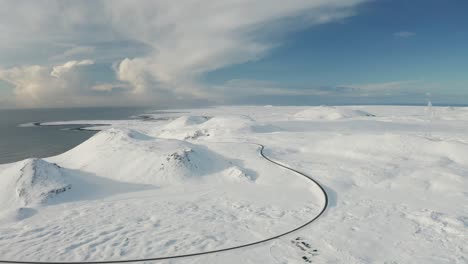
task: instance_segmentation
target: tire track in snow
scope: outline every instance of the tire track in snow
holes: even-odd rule
[[[131,263],[155,261],[184,258],[206,255],[225,252],[254,246],[266,243],[291,234],[304,228],[311,224],[324,214],[328,206],[328,196],[323,186],[316,180],[306,174],[274,160],[264,154],[265,146],[261,144],[248,142],[248,144],[252,144],[260,147],[260,155],[266,160],[276,165],[293,172],[305,178],[320,189],[324,198],[324,203],[319,213],[311,219],[305,223],[288,231],[272,237],[257,241],[241,245],[220,249],[203,252],[170,256],[150,258],[121,260],[97,261],[90,261],[56,262],[26,261],[18,261],[0,260],[0,263],[21,264],[100,264],[123,263]],[[227,141],[222,143],[228,143]]]

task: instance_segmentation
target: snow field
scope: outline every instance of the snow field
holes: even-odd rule
[[[203,109],[181,110],[179,114],[159,112],[147,115],[154,121],[108,122],[112,126],[69,152],[43,160],[51,164],[57,163],[72,188],[41,203],[25,207],[19,203],[13,212],[0,220],[0,255],[12,259],[71,261],[140,258],[192,253],[228,247],[270,236],[300,225],[318,213],[323,200],[315,186],[308,184],[306,179],[259,158],[257,143],[265,145],[265,154],[274,160],[306,173],[324,185],[329,198],[329,208],[317,222],[293,234],[258,246],[217,254],[160,262],[165,263],[310,263],[424,263],[466,263],[468,259],[467,243],[468,213],[468,113],[466,108],[381,106],[293,107],[234,106]],[[17,175],[24,162],[0,166],[0,179],[7,175]],[[1,192],[2,205],[12,197]]]

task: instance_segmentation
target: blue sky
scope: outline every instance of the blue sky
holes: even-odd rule
[[[257,1],[247,2],[232,0],[222,2],[189,0],[193,6],[161,1],[96,1],[92,4],[79,0],[69,6],[60,4],[44,7],[31,1],[24,1],[20,6],[14,1],[0,1],[11,9],[0,13],[3,26],[0,30],[4,44],[0,44],[0,108],[23,107],[101,106],[132,105],[185,106],[215,104],[422,104],[429,98],[436,104],[468,104],[468,2],[461,0],[440,1],[434,0],[376,0],[292,1],[287,8],[282,1]],[[18,22],[21,17],[27,22]]]
[[[429,92],[442,93],[446,92],[466,95],[468,104],[468,14],[468,2],[463,0],[443,1],[437,0],[415,1],[395,0],[382,0],[368,3],[359,8],[358,15],[333,23],[310,28],[288,36],[283,45],[266,58],[258,61],[228,67],[209,73],[205,79],[214,82],[222,82],[226,80],[241,78],[270,80],[276,82],[304,87],[313,86],[337,86],[349,84],[381,83],[412,80],[427,84]]]

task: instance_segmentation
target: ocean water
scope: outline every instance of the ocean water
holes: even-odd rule
[[[52,156],[62,153],[80,144],[92,136],[96,132],[66,130],[66,128],[71,128],[77,126],[63,126],[19,127],[19,125],[27,123],[58,121],[85,120],[114,120],[127,119],[134,115],[145,113],[146,109],[142,108],[70,108],[68,109],[30,109],[8,110],[0,110],[0,164],[9,163],[33,157],[38,157],[40,158]]]

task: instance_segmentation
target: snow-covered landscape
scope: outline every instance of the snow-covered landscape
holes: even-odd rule
[[[236,247],[272,238],[277,238],[247,247],[204,255],[159,261],[158,263],[468,263],[468,107],[370,106],[320,106],[316,107],[278,106],[228,106],[199,109],[187,109],[141,113],[144,118],[119,121],[107,120],[52,122],[39,125],[89,125],[86,129],[101,131],[82,144],[60,155],[42,159],[33,158],[0,166],[0,255],[2,260],[18,261],[85,262],[158,258],[207,252]],[[300,174],[301,172],[318,182],[320,186]],[[302,226],[298,231],[276,237]]]

